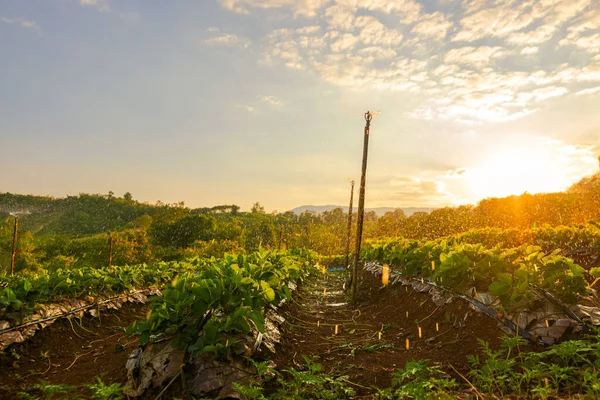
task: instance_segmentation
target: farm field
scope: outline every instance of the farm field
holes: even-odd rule
[[[194,211],[181,205],[144,205],[129,199],[81,196],[68,201],[82,205],[92,200],[96,206],[85,209],[90,230],[75,232],[84,214],[71,213],[68,202],[4,195],[5,201],[20,202],[32,211],[18,217],[21,227],[13,271],[5,266],[0,279],[0,337],[1,359],[0,398],[47,399],[185,399],[231,398],[264,399],[544,398],[593,399],[600,395],[599,301],[596,291],[600,276],[600,230],[595,202],[595,177],[576,184],[574,192],[484,200],[476,206],[441,209],[406,217],[400,209],[382,216],[366,215],[355,297],[349,287],[349,269],[345,265],[347,215],[339,209],[318,214],[266,214],[257,203],[251,212],[239,212],[234,205]],[[562,211],[559,219],[535,205],[544,203]],[[5,218],[3,236],[10,238],[12,215]],[[112,226],[111,233],[102,233],[100,225]],[[114,215],[124,215],[130,216],[115,222]]]
[[[521,280],[520,269],[529,270],[525,283],[553,294],[553,298],[578,313],[572,305],[587,304],[588,312],[599,305],[590,287],[595,281],[595,251],[600,235],[598,227],[592,225],[523,230],[521,238],[502,230],[474,232],[428,242],[404,239],[373,240],[365,245],[356,306],[343,288],[347,274],[337,268],[317,267],[317,255],[309,252],[262,252],[220,259],[164,263],[153,266],[115,267],[97,270],[92,280],[87,270],[33,276],[6,278],[1,299],[3,318],[15,323],[37,308],[32,298],[45,303],[93,296],[100,287],[113,288],[108,294],[151,288],[158,290],[146,303],[123,302],[118,310],[102,310],[94,316],[76,313],[72,319],[63,318],[43,329],[25,343],[11,345],[3,352],[3,367],[13,371],[1,379],[4,398],[119,398],[131,379],[125,366],[132,351],[140,344],[147,350],[167,339],[177,348],[183,346],[190,357],[214,357],[240,366],[246,373],[235,377],[244,387],[231,386],[250,398],[410,398],[470,396],[527,398],[548,396],[594,398],[598,394],[594,385],[599,352],[593,313],[587,318],[560,310],[540,323],[550,326],[573,317],[551,347],[526,332],[532,325],[506,333],[498,328],[515,317],[545,307],[520,283],[503,282],[505,275]],[[245,333],[252,339],[275,328],[277,332],[270,348],[235,350]],[[184,396],[189,390],[184,379],[175,381],[161,396],[172,398]],[[497,315],[490,316],[464,299],[466,293],[479,302],[489,289],[488,305]],[[390,263],[392,282],[382,286],[381,277],[383,263]],[[274,319],[265,318],[270,303],[278,304],[285,298]],[[141,398],[152,398],[160,393],[160,385],[146,389]],[[574,251],[589,263],[576,264],[568,255]],[[63,288],[42,299],[48,287]],[[427,285],[435,289],[448,288],[448,293],[433,293]],[[207,318],[209,310],[219,310],[216,318]],[[339,263],[339,258],[325,258],[324,263]],[[513,244],[495,238],[513,237]],[[162,273],[143,275],[152,268]],[[546,270],[552,270],[552,278],[545,279]],[[201,393],[206,399],[217,392]],[[498,243],[487,249],[484,242]],[[199,371],[190,370],[188,380]],[[553,248],[561,237],[561,247]],[[78,290],[65,286],[67,281]]]

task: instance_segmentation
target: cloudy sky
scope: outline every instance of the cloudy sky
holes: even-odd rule
[[[371,128],[367,197],[367,206],[438,206],[473,203],[484,197],[561,190],[584,175],[597,172],[600,137],[600,0],[172,0],[0,0],[0,192],[63,195],[81,193],[131,192],[140,201],[184,202],[191,207],[235,203],[247,209],[257,200],[269,210],[286,210],[302,204],[346,204],[351,179],[359,180],[365,111],[378,111]]]

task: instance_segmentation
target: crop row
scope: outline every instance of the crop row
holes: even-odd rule
[[[551,252],[544,251],[541,246],[524,244],[513,248],[506,248],[501,244],[489,247],[481,243],[465,243],[469,234],[472,241],[476,236],[470,233],[435,241],[425,241],[406,239],[391,239],[372,241],[365,246],[362,255],[364,259],[390,264],[392,268],[400,269],[403,276],[414,278],[427,278],[458,291],[464,291],[473,287],[480,291],[489,291],[492,295],[499,296],[502,306],[508,310],[522,309],[530,306],[533,299],[532,287],[538,287],[551,293],[564,302],[575,303],[579,297],[589,293],[589,282],[600,273],[600,268],[592,268],[589,272],[569,258],[559,255],[562,249],[558,248]]]
[[[261,333],[265,328],[265,311],[267,306],[272,304],[276,305],[291,295],[289,284],[301,280],[312,263],[312,253],[308,251],[262,251],[247,255],[227,255],[223,260],[208,262],[203,268],[193,272],[189,271],[181,273],[172,283],[163,289],[163,296],[152,298],[149,305],[151,311],[145,321],[137,322],[129,330],[139,335],[140,344],[144,345],[158,338],[170,337],[174,346],[182,348],[188,353],[211,352],[217,354],[230,354],[233,347],[238,345],[236,335],[240,333],[248,333],[253,326]]]
[[[464,233],[437,240],[440,242],[446,242],[450,244],[482,244],[486,247],[491,248],[499,245],[504,248],[513,248],[525,245],[536,245],[541,247],[544,252],[549,253],[559,249],[559,254],[572,259],[587,270],[600,266],[600,227],[596,222],[583,225],[553,227],[545,226],[539,228],[523,229],[513,228],[507,229],[491,228],[471,230]]]
[[[18,274],[14,276],[0,276],[0,319],[17,320],[31,313],[37,304],[52,302],[57,302],[65,298],[83,299],[101,295],[105,296],[130,292],[135,289],[154,287],[159,287],[172,280],[180,271],[199,269],[205,264],[206,260],[196,259],[187,263],[163,262],[150,265],[143,264],[131,266],[96,268],[85,267],[66,270],[61,269],[51,272],[45,271],[38,273]]]

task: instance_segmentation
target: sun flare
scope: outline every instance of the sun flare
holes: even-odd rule
[[[474,168],[470,172],[470,185],[474,195],[478,198],[497,197],[502,197],[521,194],[525,192],[532,193],[539,193],[560,191],[565,189],[576,180],[573,175],[575,171],[570,168],[564,155],[555,153],[546,148],[535,148],[516,147],[497,151],[479,166]]]

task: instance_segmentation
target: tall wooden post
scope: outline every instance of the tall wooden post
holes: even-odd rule
[[[372,119],[372,115],[368,110],[365,114],[365,118],[366,124],[364,130],[364,141],[362,165],[361,180],[361,184],[359,193],[359,197],[357,221],[357,230],[353,269],[352,278],[352,294],[353,304],[356,304],[356,298],[358,274],[358,267],[361,247],[363,226],[364,214],[365,193],[368,150],[370,123]]]
[[[351,184],[351,193],[350,200],[348,217],[347,232],[346,243],[344,268],[349,268],[349,254],[350,250],[351,232],[352,221],[353,203],[354,184],[356,183],[352,179]]]
[[[13,240],[13,244],[11,256],[11,275],[14,275],[15,263],[15,258],[17,251],[17,247],[18,225],[18,221],[19,217],[18,216],[14,216],[14,223]]]
[[[110,267],[112,266],[113,250],[113,238],[111,233],[109,233],[109,252],[108,267]]]

